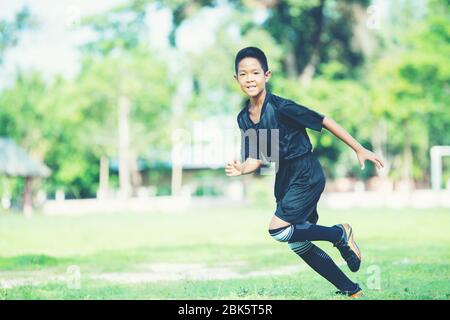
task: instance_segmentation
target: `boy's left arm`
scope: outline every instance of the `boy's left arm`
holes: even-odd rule
[[[349,133],[333,120],[328,117],[324,117],[323,122],[323,126],[344,142],[355,151],[361,166],[361,170],[363,170],[365,166],[365,160],[369,160],[369,161],[373,162],[378,169],[384,168],[384,164],[378,156],[369,150],[366,149],[357,142]]]

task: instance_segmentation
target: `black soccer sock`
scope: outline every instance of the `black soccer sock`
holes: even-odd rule
[[[337,288],[342,291],[351,291],[356,290],[357,284],[353,282],[345,275],[328,255],[322,250],[318,247],[311,243],[309,244],[306,250],[295,250],[294,243],[290,243],[291,249],[298,255],[314,270],[330,282]]]
[[[341,239],[343,235],[343,230],[336,226],[330,227],[320,226],[307,222],[299,224],[292,224],[288,226],[275,229],[269,229],[269,234],[275,239],[282,242],[309,241],[316,241],[320,240],[325,241],[329,241],[334,244]]]
[[[307,240],[312,241],[328,241],[334,243],[341,239],[342,235],[342,229],[336,226],[330,227],[323,226],[312,224],[307,223],[303,224],[298,224],[294,225],[295,228],[288,242],[303,241]]]

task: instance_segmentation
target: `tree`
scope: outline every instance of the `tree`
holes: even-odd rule
[[[19,38],[20,33],[37,25],[36,21],[34,21],[32,17],[29,9],[25,6],[15,15],[15,21],[9,22],[5,20],[0,20],[0,65],[3,61],[4,55],[7,49],[14,46],[18,44]]]
[[[288,78],[300,80],[304,84],[308,84],[320,68],[320,63],[327,63],[333,60],[339,60],[347,69],[348,75],[352,74],[351,70],[363,64],[363,55],[361,49],[354,45],[354,25],[359,21],[355,18],[370,1],[364,0],[343,1],[323,0],[311,0],[307,1],[291,0],[278,0],[261,2],[246,0],[231,1],[241,10],[251,10],[265,8],[268,12],[267,18],[260,27],[257,23],[249,23],[243,26],[243,33],[254,28],[262,28],[270,33],[284,51],[283,68]]]
[[[409,25],[400,25],[394,21],[384,36],[385,43],[384,54],[374,63],[369,81],[372,89],[372,112],[379,121],[387,124],[377,127],[385,132],[380,134],[385,137],[379,142],[386,145],[386,150],[391,154],[394,169],[391,173],[392,178],[405,181],[408,185],[412,185],[412,179],[429,180],[428,170],[422,170],[429,167],[429,157],[413,157],[414,153],[426,155],[432,145],[450,143],[444,123],[449,121],[449,114],[446,110],[446,105],[449,98],[448,85],[450,78],[450,72],[447,61],[450,53],[448,20],[449,14],[448,8],[440,1],[429,1],[426,15],[400,20],[409,21]],[[397,17],[401,17],[403,12],[402,8],[396,8]],[[391,40],[394,35],[395,41]]]
[[[106,132],[102,136],[111,136],[112,129],[116,130],[120,128],[120,135],[115,137],[116,141],[121,141],[118,155],[121,186],[123,192],[127,197],[129,186],[129,176],[127,172],[131,169],[132,183],[136,188],[140,183],[140,176],[137,169],[137,157],[148,151],[150,143],[161,145],[167,141],[163,137],[164,128],[157,126],[170,113],[169,100],[169,94],[173,89],[174,83],[168,74],[168,70],[156,51],[150,50],[147,38],[147,28],[145,24],[146,7],[151,1],[133,1],[120,6],[104,14],[97,15],[84,19],[83,25],[95,31],[99,37],[81,47],[87,58],[81,76],[89,82],[89,86],[102,87],[95,91],[104,101],[96,100],[100,108],[99,114],[104,123],[103,129],[99,128],[98,123],[93,123],[94,131]],[[132,147],[127,144],[128,126],[126,118],[130,112],[130,128],[133,141]],[[110,83],[109,79],[116,79],[116,83]],[[110,146],[115,145],[110,141],[106,145]],[[91,77],[96,81],[87,80]],[[103,153],[111,155],[110,151]],[[129,103],[131,109],[127,111]],[[111,106],[118,109],[111,110]],[[157,127],[155,131],[151,126]],[[118,116],[120,125],[118,126]]]

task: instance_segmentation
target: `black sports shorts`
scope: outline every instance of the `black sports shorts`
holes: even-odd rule
[[[276,175],[274,192],[277,204],[275,215],[283,220],[293,224],[308,222],[316,223],[318,219],[317,204],[325,187],[325,176],[320,163],[315,154],[311,150],[305,154],[296,158],[287,160],[281,160]]]

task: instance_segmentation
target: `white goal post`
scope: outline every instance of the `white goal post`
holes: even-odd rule
[[[450,146],[434,146],[430,148],[431,164],[431,184],[433,190],[438,191],[441,189],[442,179],[442,157],[446,156],[450,156]]]

